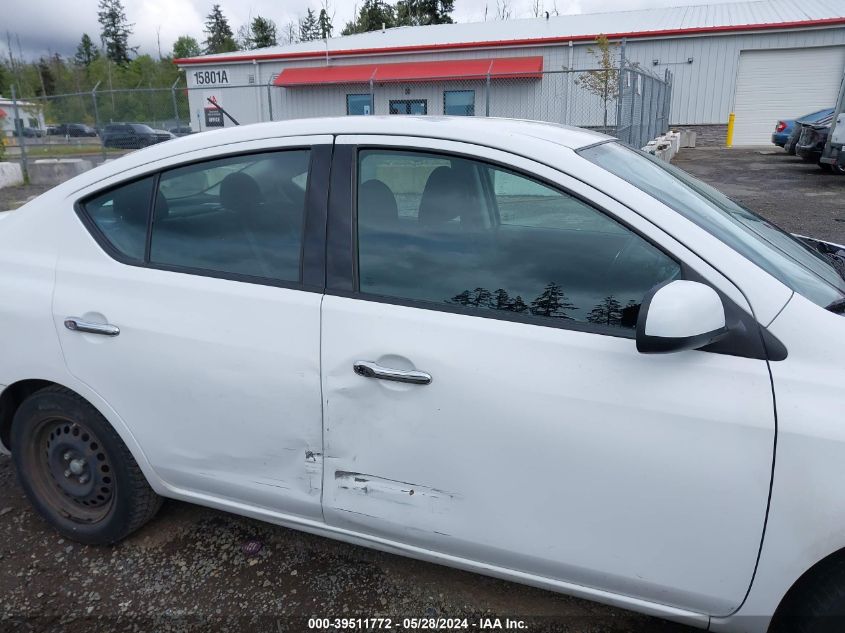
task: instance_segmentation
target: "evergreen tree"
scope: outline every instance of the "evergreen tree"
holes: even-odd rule
[[[520,294],[511,302],[510,311],[518,313],[522,313],[528,311],[529,307],[524,301]]]
[[[207,35],[207,39],[204,41],[205,47],[205,52],[209,54],[229,52],[238,50],[231,27],[223,13],[219,4],[215,4],[206,19],[204,31]]]
[[[242,39],[244,48],[251,49],[267,48],[278,45],[276,24],[270,19],[258,16],[250,22]]]
[[[101,26],[101,38],[106,56],[111,61],[121,66],[128,64],[130,52],[134,52],[135,49],[129,47],[128,39],[132,32],[133,24],[128,23],[124,8],[121,0],[100,0],[98,7],[98,19]]]
[[[617,326],[621,324],[622,316],[622,305],[613,295],[609,295],[593,308],[586,318],[591,323],[605,325],[613,325]]]
[[[37,64],[37,71],[40,76],[40,84],[36,89],[37,94],[40,96],[47,96],[56,94],[56,80],[49,60],[41,56]]]
[[[410,26],[453,23],[451,14],[454,9],[454,0],[399,0],[396,5],[396,24],[400,26]]]
[[[546,286],[542,294],[532,301],[530,305],[531,314],[536,316],[553,317],[568,319],[572,319],[566,314],[577,307],[569,301],[561,287],[554,282],[550,282]]]
[[[493,303],[493,297],[490,291],[484,288],[478,287],[473,291],[465,290],[451,299],[449,302],[469,307],[484,307],[482,308],[492,307]]]
[[[198,41],[194,38],[187,35],[181,36],[174,42],[172,56],[175,59],[194,57],[202,55],[202,50]]]
[[[315,40],[321,38],[319,23],[316,14],[313,9],[309,8],[308,9],[305,17],[300,19],[299,24],[299,41],[305,42]]]
[[[332,21],[325,8],[322,8],[318,18],[318,27],[320,35],[320,39],[326,39],[331,37],[333,32],[333,26]]]
[[[511,310],[512,306],[512,302],[507,291],[501,288],[494,292],[491,304],[491,308],[498,310]]]
[[[394,7],[383,0],[364,0],[355,19],[347,23],[342,32],[343,35],[347,35],[372,31],[379,30],[384,26],[389,27],[395,26],[395,14]]]
[[[75,55],[73,59],[74,63],[80,66],[87,67],[100,56],[99,50],[87,33],[84,33],[79,44]]]

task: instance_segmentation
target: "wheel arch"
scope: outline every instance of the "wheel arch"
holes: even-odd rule
[[[825,580],[837,569],[841,570],[845,564],[845,547],[829,554],[808,568],[789,588],[781,599],[773,615],[771,625],[769,629],[769,633],[787,633],[791,628],[788,622],[788,618],[796,613],[795,608],[803,602],[807,594],[816,584]]]
[[[7,386],[0,394],[0,443],[5,451],[11,451],[11,445],[10,440],[12,423],[15,413],[22,402],[33,393],[43,388],[57,384],[49,380],[37,379],[24,379]]]
[[[144,452],[127,426],[114,410],[95,392],[80,383],[78,387],[53,380],[29,378],[16,381],[8,385],[0,394],[0,450],[11,453],[10,441],[12,422],[16,411],[26,398],[43,388],[51,386],[59,386],[69,390],[82,398],[97,410],[112,427],[127,447],[149,483],[156,493],[167,497],[168,487],[156,473],[148,461]]]

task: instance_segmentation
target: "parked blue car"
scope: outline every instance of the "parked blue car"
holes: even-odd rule
[[[772,143],[780,147],[784,147],[793,131],[796,123],[816,123],[828,116],[832,115],[834,108],[828,108],[805,115],[794,120],[788,119],[777,121],[775,129],[772,135]]]

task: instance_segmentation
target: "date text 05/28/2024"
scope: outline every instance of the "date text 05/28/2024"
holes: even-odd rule
[[[394,630],[398,631],[427,630],[443,631],[454,630],[472,630],[482,632],[504,630],[527,630],[527,625],[524,620],[510,618],[482,617],[476,619],[431,617],[397,619],[381,617],[371,618],[308,618],[308,630]]]

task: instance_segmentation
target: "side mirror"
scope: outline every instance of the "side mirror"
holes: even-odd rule
[[[725,310],[719,295],[709,286],[695,281],[677,280],[656,287],[647,294],[641,306],[637,321],[636,338],[637,350],[642,353],[667,353],[701,348],[719,339],[727,333]]]

